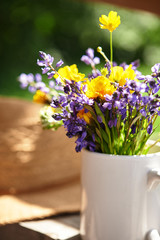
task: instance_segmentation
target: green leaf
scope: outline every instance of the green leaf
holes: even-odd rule
[[[98,105],[95,101],[95,108],[97,115],[99,115],[102,119],[103,124],[105,125],[105,129],[107,134],[108,141],[107,141],[109,146],[110,152],[111,153],[113,153],[112,148],[111,133],[111,132],[106,122],[105,118],[103,114],[98,106]]]
[[[100,132],[102,136],[102,137],[106,143],[110,143],[109,142],[108,136],[105,131],[104,131],[101,127]]]
[[[97,128],[95,129],[97,134],[101,141],[100,143],[101,145],[101,149],[103,153],[104,151],[103,139],[100,131],[98,128]]]

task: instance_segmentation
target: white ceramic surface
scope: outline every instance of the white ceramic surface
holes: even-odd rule
[[[81,221],[80,231],[81,235],[84,240],[144,240],[147,233],[152,229],[157,229],[160,233],[160,191],[159,176],[158,176],[160,168],[160,152],[153,154],[138,156],[118,156],[96,153],[91,152],[84,150],[82,156],[82,198]]]

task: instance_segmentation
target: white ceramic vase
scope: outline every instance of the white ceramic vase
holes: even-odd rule
[[[137,156],[110,155],[91,152],[84,150],[82,154],[82,197],[81,220],[80,232],[83,240],[144,240],[149,231],[156,228],[160,233],[160,185],[158,184],[160,181],[160,152],[152,154]]]

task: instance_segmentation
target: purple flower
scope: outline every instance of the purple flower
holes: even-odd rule
[[[36,88],[33,86],[29,86],[28,88],[29,92],[33,92],[32,93],[36,91]]]
[[[116,108],[121,109],[122,104],[121,103],[120,101],[115,101],[114,103],[114,107],[118,107]]]
[[[80,138],[78,138],[75,143],[76,143],[76,149],[75,147],[76,152],[79,152],[83,149],[81,148],[86,148],[88,144],[86,143],[88,142],[83,140],[82,142]]]
[[[86,65],[90,65],[92,62],[92,61],[88,56],[84,55],[81,57],[81,61],[83,61]]]
[[[146,105],[147,105],[149,101],[149,97],[147,96],[143,96],[142,99],[143,104]]]
[[[47,72],[48,78],[49,79],[50,79],[55,75],[55,71],[53,71],[48,73]]]
[[[151,134],[153,129],[153,126],[151,122],[148,126],[147,131],[148,134]]]
[[[131,134],[135,134],[136,130],[136,125],[134,123],[131,127]]]
[[[21,88],[26,88],[29,84],[30,86],[30,83],[34,82],[34,78],[35,78],[33,74],[31,73],[27,74],[24,73],[20,74],[19,78],[18,79],[18,80],[21,84]]]
[[[95,57],[93,60],[94,64],[96,65],[100,63],[100,58],[99,57]]]
[[[112,66],[114,67],[118,65],[115,61],[113,61]]]
[[[65,95],[60,95],[59,98],[59,102],[60,104],[66,102],[67,99]]]
[[[115,128],[117,124],[117,118],[116,116],[113,120],[113,124]]]
[[[61,84],[61,78],[59,77],[58,76],[55,80],[55,81],[57,85]]]
[[[101,72],[99,70],[95,69],[92,70],[92,75],[89,77],[94,78],[95,78],[99,76],[101,76]]]
[[[123,68],[124,70],[128,68],[129,66],[130,65],[126,64],[126,62],[124,62],[119,65],[119,66]]]
[[[50,89],[49,88],[45,86],[46,87],[41,88],[40,90],[45,93],[49,93],[50,91]]]
[[[122,108],[124,109],[121,109],[120,114],[121,112],[121,117],[122,121],[126,118],[127,114],[126,112],[127,112],[126,108]]]
[[[96,144],[92,141],[88,141],[88,145],[89,151],[90,151],[94,152],[96,148]]]
[[[55,97],[52,98],[51,107],[56,108],[57,108],[61,105],[60,104],[57,98]]]
[[[29,91],[34,92],[39,89],[52,99],[51,107],[58,108],[57,111],[53,116],[55,120],[63,122],[64,127],[66,131],[66,134],[69,138],[76,137],[76,151],[79,152],[82,148],[86,148],[91,151],[96,151],[100,152],[113,153],[111,148],[118,150],[117,154],[129,154],[133,154],[134,144],[130,149],[130,144],[136,142],[138,137],[137,133],[142,132],[142,137],[147,136],[141,140],[145,141],[149,134],[152,134],[153,130],[153,122],[155,122],[155,117],[160,114],[160,97],[157,93],[160,89],[160,63],[156,64],[152,67],[152,75],[143,76],[137,69],[139,61],[132,62],[132,68],[136,74],[136,78],[143,81],[138,81],[126,79],[125,85],[119,87],[119,82],[111,82],[115,88],[115,91],[110,95],[106,94],[104,97],[88,98],[89,94],[87,94],[90,89],[87,89],[87,85],[84,81],[83,83],[65,79],[65,82],[55,69],[59,68],[64,63],[61,59],[55,64],[55,68],[52,66],[54,59],[50,54],[40,51],[40,59],[37,60],[37,64],[42,68],[42,74],[47,74],[49,80],[44,81],[43,83],[41,74],[21,74],[19,80],[21,87],[25,88],[28,87]],[[81,60],[92,67],[88,81],[92,81],[92,79],[103,75],[95,66],[100,63],[100,59],[94,56],[94,51],[92,48],[88,48],[85,55],[81,56]],[[112,69],[109,61],[106,61],[104,67],[108,69],[106,76],[108,79]],[[120,66],[126,69],[130,66],[123,62]],[[56,76],[60,76],[54,81],[50,80]],[[57,90],[57,94],[53,97],[55,90]],[[117,64],[113,62],[113,66],[117,66]],[[148,122],[148,126],[146,128],[146,121]],[[119,141],[117,141],[116,137],[119,137]],[[99,128],[99,132],[95,130]],[[122,153],[123,147],[125,151]],[[115,146],[119,144],[117,148]]]
[[[135,70],[139,67],[140,63],[140,60],[136,59],[138,60],[133,61],[132,63],[131,61],[132,69]]]
[[[146,83],[134,81],[135,80],[128,80],[127,82],[127,86],[128,86],[130,90],[137,92],[148,92],[148,87]]]
[[[94,50],[92,48],[88,48],[86,51],[86,55],[87,54],[89,58],[93,59],[94,57]]]
[[[64,88],[61,86],[57,86],[56,84],[55,89],[55,90],[59,91],[63,91]]]
[[[43,82],[37,82],[35,85],[36,90],[37,89],[41,89],[41,90],[46,87],[45,83]]]
[[[157,93],[159,91],[160,87],[159,85],[156,85],[153,90],[153,94]]]
[[[101,123],[102,123],[102,119],[101,116],[98,115],[97,118],[98,122]]]
[[[46,57],[46,53],[42,51],[39,51],[39,56],[43,59],[47,58]]]
[[[61,114],[56,113],[56,115],[55,113],[52,117],[57,121],[63,120],[62,119],[62,118]]]
[[[108,102],[106,102],[103,104],[103,108],[106,109],[111,110],[112,108],[112,103]]]
[[[87,85],[85,83],[82,88],[82,91],[85,93],[87,90]]]
[[[95,135],[96,134],[92,133],[92,138],[95,143]]]
[[[81,62],[82,60],[85,64],[93,66],[91,67],[94,68],[94,66],[100,63],[100,58],[96,57],[94,57],[94,50],[92,48],[88,48],[86,51],[86,55],[83,55],[81,58]]]
[[[43,60],[39,60],[38,58],[37,63],[37,65],[46,67],[50,67],[52,64],[54,60],[54,58],[49,54],[43,53],[45,52],[40,51],[39,54],[42,59]]]
[[[42,77],[41,74],[37,73],[36,75],[35,73],[35,81],[37,82],[41,82],[42,81]]]
[[[21,88],[26,88],[28,85],[28,78],[26,74],[24,73],[22,73],[22,75],[21,73],[18,79],[18,80],[21,84]]]
[[[61,59],[57,62],[56,67],[58,68],[64,64],[63,60]]]
[[[55,87],[55,83],[52,79],[50,82],[49,80],[49,86],[50,88],[54,88]]]
[[[44,67],[46,68],[42,68],[42,74],[45,74],[50,71],[50,67]]]
[[[152,72],[158,74],[160,71],[160,63],[158,63],[154,65],[151,69]]]
[[[68,94],[70,91],[71,90],[70,85],[66,84],[68,85],[64,86],[64,93]]]
[[[119,100],[120,94],[118,91],[115,91],[112,95],[113,99],[115,100]]]
[[[149,82],[148,80],[150,88],[155,88],[156,84],[156,81],[153,79],[149,79]]]
[[[139,67],[139,65],[140,61],[138,60],[133,61],[135,62],[131,62],[132,68],[134,70],[138,69],[136,68]],[[119,66],[123,67],[124,71],[125,70],[130,66],[124,62],[119,65]]]
[[[147,115],[146,111],[143,107],[143,109],[140,109],[140,114],[141,112],[142,116],[146,117]]]
[[[107,62],[106,63],[104,67],[108,69],[108,75],[107,73],[106,77],[109,77],[111,73],[111,65],[109,61]]]
[[[30,83],[34,81],[34,75],[31,73],[29,73],[27,77],[28,83]]]
[[[110,129],[111,128],[114,126],[114,121],[112,119],[108,121],[108,125]]]
[[[41,66],[46,66],[45,61],[44,61],[37,59],[37,65],[43,67]]]
[[[146,76],[142,75],[140,75],[136,78],[139,80],[146,80]]]

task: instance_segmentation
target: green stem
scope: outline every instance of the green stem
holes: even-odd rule
[[[113,52],[112,39],[112,32],[110,32],[110,59],[111,65],[112,67],[113,59]]]
[[[55,75],[56,73],[62,80],[62,82],[63,80],[65,84],[65,79],[57,72],[59,71],[56,71],[53,67],[53,66],[49,64],[49,66],[54,72],[55,70]]]
[[[110,62],[108,58],[106,56],[104,52],[103,52],[101,47],[98,47],[97,49],[97,53],[98,51],[104,58],[106,62]]]

